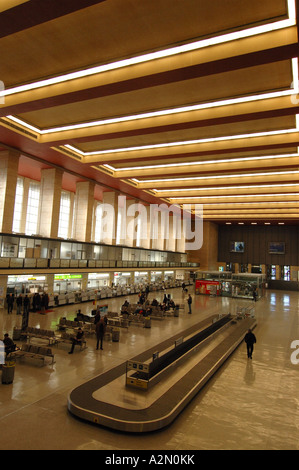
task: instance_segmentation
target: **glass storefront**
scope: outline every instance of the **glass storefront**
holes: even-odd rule
[[[235,274],[230,272],[218,271],[207,271],[201,272],[197,272],[195,290],[196,294],[219,295],[230,297],[253,299],[256,294],[256,300],[262,296],[265,280],[265,276],[261,274],[249,273],[243,273]]]
[[[48,291],[48,286],[45,275],[18,275],[14,276],[8,276],[7,285],[7,291],[16,294],[14,295],[25,294],[30,294],[46,292]]]

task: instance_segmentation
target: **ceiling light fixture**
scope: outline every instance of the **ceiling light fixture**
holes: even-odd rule
[[[192,188],[187,188],[165,189],[151,189],[154,191],[160,193],[177,192],[198,191],[220,190],[237,189],[242,189],[263,188],[288,187],[295,187],[299,186],[299,183],[285,183],[281,184],[272,184],[250,185],[243,185],[224,187],[214,187]]]
[[[192,166],[204,165],[239,162],[264,160],[269,159],[277,159],[295,157],[299,157],[299,148],[297,153],[284,154],[274,155],[258,156],[248,157],[242,157],[227,159],[205,160],[201,161],[178,163],[166,164],[152,165],[118,168],[114,167],[110,164],[104,164],[103,166],[113,171],[121,172],[124,171],[145,170],[150,169],[185,167]]]
[[[172,201],[178,200],[182,201],[183,200],[189,200],[187,201],[193,200],[212,199],[223,198],[227,199],[228,198],[237,198],[258,197],[264,197],[262,198],[269,197],[277,197],[294,196],[298,196],[299,194],[299,193],[270,193],[266,194],[262,193],[263,194],[247,194],[239,195],[241,194],[233,195],[226,195],[228,194],[222,195],[204,196],[200,196],[178,197],[169,197],[168,199]]]
[[[177,178],[157,179],[149,180],[139,180],[133,177],[132,180],[138,183],[155,183],[162,182],[160,183],[168,182],[183,181],[206,180],[212,179],[235,178],[242,178],[246,177],[265,176],[284,175],[295,174],[299,174],[299,170],[292,170],[288,171],[284,171],[256,173],[232,174],[221,175],[211,176],[191,177]]]
[[[195,111],[243,103],[253,102],[267,99],[271,99],[284,96],[289,96],[299,93],[298,68],[298,58],[292,58],[292,83],[293,87],[287,90],[242,97],[223,100],[175,108],[145,113],[93,121],[88,122],[62,126],[46,129],[40,129],[26,122],[21,119],[11,115],[5,117],[41,135],[59,132],[63,132],[106,125],[132,121],[150,118]]]
[[[252,138],[257,137],[264,137],[289,134],[298,132],[298,127],[296,122],[296,127],[291,129],[284,129],[280,130],[263,132],[225,136],[192,140],[175,142],[170,142],[158,144],[152,144],[141,146],[122,148],[104,150],[100,150],[87,152],[82,151],[71,145],[67,144],[64,147],[80,155],[85,157],[92,156],[97,156],[117,153],[121,153],[134,151],[138,151],[159,149],[173,147],[177,147],[207,143],[211,143],[229,141]]]
[[[205,39],[159,51],[148,53],[138,56],[78,71],[55,77],[50,78],[27,84],[14,87],[0,92],[0,97],[7,96],[40,88],[90,76],[101,73],[143,63],[154,60],[168,57],[183,53],[192,51],[237,40],[254,36],[265,33],[287,28],[296,24],[296,15],[295,0],[288,0],[288,19],[282,20],[275,22],[225,34],[220,36]]]

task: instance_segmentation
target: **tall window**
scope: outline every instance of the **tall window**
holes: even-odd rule
[[[59,217],[59,221],[58,236],[62,238],[68,238],[69,230],[70,208],[71,210],[71,200],[70,193],[63,191],[61,195],[60,210]]]
[[[27,213],[25,235],[33,235],[37,233],[37,229],[39,210],[40,191],[40,187],[39,183],[35,182],[31,182],[29,187],[28,198]]]
[[[95,226],[94,237],[94,241],[98,243],[101,242],[102,223],[102,219],[103,211],[102,204],[98,204],[95,211]]]
[[[18,177],[17,181],[16,192],[14,209],[13,224],[13,232],[19,233],[21,231],[20,229],[22,212],[23,200],[23,196],[24,188],[23,179]]]

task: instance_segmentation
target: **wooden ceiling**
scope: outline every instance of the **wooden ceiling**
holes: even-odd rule
[[[67,189],[73,190],[75,180],[86,179],[97,182],[97,195],[112,189],[148,203],[165,201],[170,204],[203,204],[203,219],[219,223],[299,223],[299,193],[298,46],[298,6],[296,0],[185,0],[181,2],[170,0],[105,0],[99,1],[73,0],[13,1],[13,8],[0,9],[1,80],[4,89],[0,98],[0,147],[17,149],[21,152],[20,174],[37,177],[40,169],[47,166],[63,167],[68,175],[64,180]]]

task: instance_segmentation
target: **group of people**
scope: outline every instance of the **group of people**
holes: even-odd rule
[[[13,310],[14,304],[15,301],[16,305],[17,315],[21,315],[23,309],[23,314],[25,314],[29,312],[30,304],[30,299],[27,294],[23,297],[21,293],[16,297],[16,301],[15,299],[14,294],[10,293],[6,295],[7,310],[8,314],[11,314]]]
[[[136,315],[140,315],[147,316],[151,315],[154,307],[160,308],[161,311],[165,311],[169,310],[173,308],[174,309],[178,307],[175,303],[170,294],[164,294],[163,302],[159,302],[155,297],[150,304],[149,300],[147,299],[147,295],[140,293],[136,309],[131,313]],[[129,314],[128,310],[130,303],[126,299],[121,308],[121,314]]]
[[[101,315],[100,309],[97,307],[94,318],[94,323],[96,326],[96,335],[97,341],[96,346],[96,350],[100,349],[103,350],[103,343],[104,337],[106,330],[108,319],[107,315]],[[71,338],[72,342],[71,351],[70,349],[69,354],[73,354],[76,345],[81,345],[84,340],[85,336],[83,329],[79,327],[75,336]],[[77,320],[81,318],[82,315],[80,309],[77,313],[76,318]]]
[[[7,311],[8,315],[12,313],[14,306],[14,302],[16,305],[16,311],[17,315],[25,314],[29,312],[30,308],[30,298],[26,293],[24,297],[21,293],[15,299],[15,295],[12,293],[8,293],[6,297]],[[35,293],[32,298],[32,308],[33,312],[40,311],[48,310],[49,298],[48,294],[44,292],[45,293],[39,294],[40,293]]]

